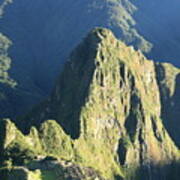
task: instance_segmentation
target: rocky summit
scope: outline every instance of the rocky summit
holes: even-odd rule
[[[122,42],[116,39],[110,30],[102,28],[94,28],[74,50],[71,54],[62,72],[50,97],[36,107],[29,113],[25,116],[15,120],[16,125],[6,118],[0,121],[0,158],[1,165],[0,174],[2,179],[6,179],[51,180],[61,179],[66,180],[72,179],[83,180],[143,180],[178,180],[180,176],[180,150],[179,152],[180,139],[178,115],[180,113],[178,96],[180,70],[167,63],[156,63],[147,59],[140,51],[136,51],[133,47],[128,47]]]

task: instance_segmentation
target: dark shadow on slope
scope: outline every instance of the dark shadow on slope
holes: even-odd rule
[[[129,142],[128,144],[129,139],[127,138],[123,138],[125,139],[120,139],[119,144],[118,150],[117,154],[118,153],[120,165],[126,169],[126,178],[132,180],[179,180],[180,176],[180,162],[176,161],[171,161],[168,163],[164,165],[163,164],[159,165],[155,164],[147,164],[145,165],[143,160],[141,158],[140,161],[140,166],[139,168],[131,166],[127,166],[126,162],[125,164],[126,159],[126,155],[128,147]],[[142,149],[140,149],[139,151],[140,157],[142,154]],[[117,176],[116,180],[119,180]]]
[[[36,103],[37,103],[43,99],[43,94],[42,97],[39,93],[39,95],[31,93],[26,92],[25,90],[19,87],[11,87],[7,85],[0,83],[0,110],[1,110],[0,114],[0,118],[9,118],[15,122],[17,121],[14,119],[20,115],[24,114],[24,112],[28,112],[34,105]]]
[[[180,124],[179,118],[180,116],[180,74],[178,74],[175,80],[175,91],[172,97],[170,97],[170,93],[166,86],[165,87],[163,83],[162,82],[165,77],[165,74],[163,66],[159,64],[160,65],[156,65],[157,80],[160,92],[161,104],[161,117],[163,121],[163,123],[169,134],[174,141],[177,146],[180,147],[180,128],[179,130]]]
[[[121,176],[117,175],[116,174],[114,178],[116,179],[114,180],[123,180],[123,178]]]
[[[117,151],[119,159],[120,164],[123,166],[125,164],[127,151],[127,144],[126,139],[121,138],[119,141],[118,151]]]
[[[180,163],[178,162],[170,162],[169,164],[165,165],[147,165],[146,166],[144,165],[137,170],[136,172],[135,178],[131,178],[134,180],[152,180],[179,180],[180,178]]]
[[[136,93],[133,93],[131,96],[130,102],[131,104],[130,111],[125,123],[125,127],[130,138],[131,142],[134,142],[134,138],[138,127],[138,122],[141,118],[143,120],[144,118],[142,106],[141,100]]]
[[[6,121],[5,120],[1,120],[0,118],[0,168],[1,168],[3,161],[4,147],[4,143],[6,134],[5,129],[6,125]]]

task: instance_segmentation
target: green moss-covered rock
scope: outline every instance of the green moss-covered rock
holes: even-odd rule
[[[53,120],[49,120],[47,121],[41,125],[39,132],[39,136],[42,146],[43,150],[48,154],[51,154],[55,156],[60,157],[67,159],[72,159],[73,156],[72,141],[70,137],[64,133],[63,129],[54,121]]]

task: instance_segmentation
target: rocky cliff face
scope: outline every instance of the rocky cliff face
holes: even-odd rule
[[[14,94],[18,95],[19,102],[14,98],[15,102],[12,108],[13,112],[8,113],[8,117],[14,118],[16,114],[26,111],[48,94],[49,94],[59,72],[72,49],[78,44],[83,36],[91,29],[97,26],[101,26],[111,29],[116,35],[120,39],[128,45],[133,45],[138,49],[149,54],[147,55],[155,60],[163,61],[167,61],[179,66],[178,60],[180,56],[179,29],[180,27],[178,18],[179,16],[179,0],[167,0],[163,1],[157,0],[146,1],[128,0],[83,0],[85,1],[77,0],[75,2],[72,0],[46,0],[45,4],[43,0],[33,0],[29,1],[19,0],[14,0],[12,4],[10,0],[0,0],[0,16],[5,9],[4,15],[0,22],[0,30],[12,40],[13,45],[10,49],[9,54],[13,58],[11,72],[12,78],[18,82],[18,93],[8,91],[14,97]],[[21,96],[18,94],[24,94]]]
[[[69,161],[82,167],[90,167],[95,169],[94,174],[97,170],[101,176],[107,179],[145,179],[149,180],[164,179],[179,179],[179,150],[174,143],[178,144],[179,134],[172,131],[172,127],[177,126],[178,121],[174,116],[172,121],[167,118],[173,116],[172,112],[164,110],[170,107],[175,112],[179,102],[176,98],[178,95],[178,83],[179,69],[167,64],[157,64],[152,61],[146,59],[141,53],[134,50],[133,47],[128,47],[123,43],[115,38],[110,30],[99,28],[91,31],[78,47],[73,51],[63,71],[51,96],[44,102],[37,107],[23,119],[17,122],[18,127],[29,135],[24,136],[10,121],[4,121],[1,132],[3,132],[0,138],[4,139],[1,149],[3,149],[1,157],[5,167],[9,164],[9,169],[12,166],[23,166],[30,171],[38,169],[40,157],[51,156]],[[42,166],[39,173],[43,173]]]

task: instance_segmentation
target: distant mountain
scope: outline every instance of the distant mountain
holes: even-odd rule
[[[151,52],[148,56],[156,60],[161,61],[166,61],[171,63],[179,67],[180,67],[180,38],[179,34],[180,28],[180,20],[179,22],[180,13],[179,9],[180,5],[180,1],[178,0],[163,0],[163,2],[160,0],[153,0],[149,1],[145,0],[138,1],[140,0],[134,0],[133,3],[138,9],[134,15],[135,16],[133,16],[136,22],[136,26],[135,27],[138,32],[142,34],[141,35],[147,39],[153,44],[153,48]]]
[[[33,90],[31,93],[24,90],[22,86],[9,75],[9,72],[11,68],[12,59],[9,55],[9,49],[12,45],[12,41],[7,37],[1,33],[0,34],[0,113],[0,118],[5,117],[13,118],[13,120],[16,116],[28,111],[28,109],[32,108],[32,106],[35,102],[39,102],[41,100],[41,96],[36,94],[35,92],[33,95]],[[4,15],[5,9],[10,2],[11,4],[11,0],[0,1],[0,20],[2,20],[2,16]]]
[[[66,1],[58,0],[51,1],[47,0],[45,4],[43,0],[33,1],[15,0],[12,5],[9,6],[3,19],[0,26],[2,31],[10,37],[14,44],[11,49],[10,53],[13,59],[14,68],[12,68],[12,73],[15,78],[16,79],[21,82],[26,89],[33,89],[36,87],[40,87],[43,91],[48,92],[51,90],[53,83],[59,71],[59,69],[65,61],[71,51],[75,46],[88,31],[96,26],[110,27],[115,30],[117,35],[121,36],[127,42],[131,43],[133,38],[138,38],[140,42],[143,41],[148,47],[148,43],[133,29],[131,29],[135,22],[131,15],[134,12],[135,8],[130,2],[118,3],[115,1],[82,1],[76,1],[76,3],[71,0]]]
[[[169,123],[169,127],[179,126],[177,119],[174,126],[172,119],[167,119],[171,117],[171,112],[161,111],[164,106],[164,100],[176,104],[176,94],[179,81],[176,81],[180,74],[180,70],[169,64],[157,63],[147,60],[143,54],[137,51],[132,47],[128,47],[122,42],[117,40],[109,29],[96,28],[90,32],[87,36],[72,53],[61,74],[58,80],[55,88],[51,96],[37,107],[25,117],[16,122],[19,129],[26,133],[26,137],[17,129],[13,123],[8,120],[1,120],[0,126],[1,130],[1,162],[4,164],[0,171],[2,175],[4,171],[8,174],[7,169],[11,172],[11,167],[16,167],[20,166],[25,168],[27,174],[36,173],[42,174],[41,178],[38,176],[37,180],[45,178],[49,176],[49,172],[40,161],[47,156],[51,156],[50,161],[48,159],[46,167],[52,167],[52,163],[60,163],[62,158],[72,164],[78,164],[82,167],[91,167],[97,171],[105,179],[117,180],[121,179],[132,180],[140,179],[147,180],[151,179],[156,180],[170,179],[175,180],[179,178],[179,168],[180,152],[174,142],[178,143],[180,139],[177,128],[176,139],[171,135],[171,129],[166,129],[165,122]],[[53,170],[52,175],[57,180],[57,174]],[[178,115],[179,110],[177,106],[177,110],[172,108]],[[166,121],[163,117],[164,113],[167,113]],[[21,177],[19,172],[15,177]],[[57,161],[53,159],[52,161],[52,157],[56,157]],[[162,96],[164,92],[167,96]]]
[[[10,86],[14,87],[16,84],[9,76],[8,71],[10,68],[11,64],[11,60],[8,56],[8,52],[7,52],[10,45],[11,45],[11,41],[6,37],[4,35],[0,34],[0,83],[9,85]]]

